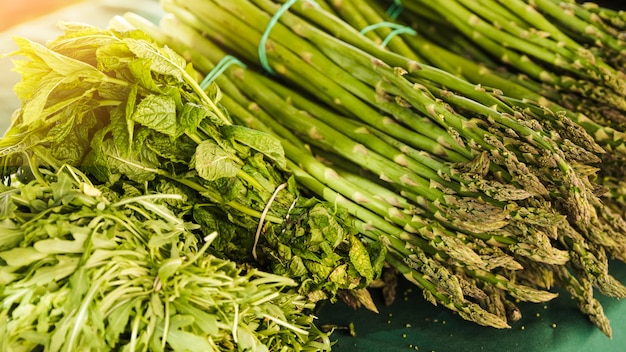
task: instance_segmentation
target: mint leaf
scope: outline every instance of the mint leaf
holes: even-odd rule
[[[280,141],[267,133],[239,125],[222,126],[223,133],[229,138],[256,150],[276,162],[278,167],[285,168],[286,166],[286,158]]]
[[[188,102],[183,106],[183,109],[179,115],[178,126],[178,130],[176,134],[177,137],[184,133],[190,134],[192,135],[196,133],[199,126],[203,119],[207,118],[208,112],[204,106]]]
[[[351,262],[359,273],[361,275],[366,278],[367,282],[370,282],[374,277],[374,270],[367,249],[360,239],[353,235],[350,235],[350,242],[349,257]]]
[[[199,144],[192,160],[192,163],[200,176],[205,179],[211,181],[225,177],[235,177],[241,168],[238,162],[233,156],[222,149],[214,142],[210,140],[206,140]]]
[[[33,60],[41,60],[47,64],[50,69],[62,76],[66,77],[73,76],[88,77],[95,80],[102,79],[105,75],[94,67],[84,62],[60,54],[40,44],[24,38],[16,37],[13,39],[19,47],[15,54],[25,56]]]
[[[144,98],[140,102],[133,113],[131,119],[140,124],[170,136],[175,136],[177,132],[177,118],[175,101],[170,96],[154,95],[149,95]]]
[[[106,72],[113,72],[121,69],[125,69],[129,62],[132,62],[136,58],[125,43],[121,41],[114,41],[99,47],[95,52],[97,60],[97,69]]]
[[[150,59],[150,69],[155,72],[160,74],[173,76],[178,79],[182,79],[185,68],[187,64],[184,58],[177,54],[177,53],[166,47],[159,49],[156,45],[144,40],[129,38],[122,39],[128,46],[128,47],[137,57],[145,59]]]
[[[128,67],[131,73],[136,80],[139,85],[144,88],[150,91],[157,93],[161,92],[161,89],[157,85],[155,81],[152,76],[151,66],[152,60],[150,59],[135,59],[128,63]]]

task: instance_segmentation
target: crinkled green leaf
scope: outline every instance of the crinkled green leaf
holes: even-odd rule
[[[46,63],[53,71],[64,77],[76,77],[78,76],[98,80],[103,78],[104,74],[92,66],[84,62],[59,54],[40,44],[25,38],[15,37],[14,40],[19,47],[16,54],[25,56],[35,60],[39,59]]]
[[[354,266],[360,275],[366,278],[367,282],[373,280],[375,274],[372,265],[370,257],[366,247],[356,236],[352,235],[350,237],[350,244],[349,257],[351,262]]]
[[[109,115],[110,119],[110,124],[109,126],[114,143],[123,155],[127,155],[131,152],[134,129],[134,123],[127,119],[128,106],[119,105],[111,110]],[[134,99],[129,96],[129,100]],[[128,102],[133,104],[133,101]],[[92,147],[93,149],[93,142]]]
[[[207,180],[212,181],[220,178],[236,176],[240,170],[240,166],[237,159],[236,159],[211,140],[206,140],[199,144],[193,158],[193,164],[196,170],[201,177]]]
[[[195,134],[201,122],[207,117],[208,113],[206,108],[201,105],[188,102],[183,105],[183,109],[179,115],[178,126],[178,130],[175,136],[178,136],[184,133]]]
[[[73,129],[67,136],[65,140],[61,141],[57,141],[50,146],[49,152],[55,159],[70,165],[78,165],[85,155],[87,151],[87,145],[83,143]]]
[[[151,65],[151,59],[135,59],[128,63],[128,67],[131,73],[138,84],[145,89],[154,92],[159,92],[160,89],[152,76]]]
[[[197,146],[192,140],[184,135],[173,140],[166,135],[154,133],[145,142],[145,147],[148,148],[161,157],[176,163],[183,163],[188,164],[190,161],[194,153]]]
[[[286,164],[286,159],[283,148],[279,140],[272,136],[264,132],[239,125],[222,126],[222,130],[227,137],[231,138],[237,142],[245,145],[263,154],[275,162],[278,167],[285,168]]]
[[[170,136],[175,136],[177,131],[177,118],[175,101],[170,96],[154,95],[148,95],[140,101],[132,115],[132,120],[140,124]]]
[[[137,57],[150,60],[150,69],[155,72],[160,74],[173,76],[180,80],[187,64],[185,59],[172,50],[166,47],[160,48],[149,41],[131,38],[126,38],[122,40],[127,44],[128,47]]]
[[[110,173],[124,175],[137,182],[143,182],[151,180],[155,178],[155,174],[153,170],[156,170],[159,166],[158,158],[144,154],[130,153],[120,150],[110,138],[102,142],[100,151],[101,155],[94,160],[96,167],[101,168],[102,175],[108,177]]]
[[[111,72],[125,68],[129,63],[136,59],[135,57],[126,44],[120,40],[112,40],[105,44],[98,47],[96,51],[97,65],[97,69],[104,72]]]

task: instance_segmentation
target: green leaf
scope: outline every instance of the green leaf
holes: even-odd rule
[[[128,67],[131,73],[136,80],[139,85],[149,91],[157,93],[162,92],[153,78],[151,68],[151,59],[135,59],[128,63]]]
[[[221,178],[228,177],[235,177],[240,170],[240,166],[237,159],[233,155],[226,152],[211,140],[206,140],[199,144],[193,157],[192,163],[200,176],[205,179],[211,181]]]
[[[36,89],[36,92],[30,100],[23,102],[22,110],[23,110],[21,123],[26,126],[38,123],[43,124],[45,120],[45,116],[41,115],[48,102],[49,96],[53,94],[56,89],[65,81],[69,81],[72,77],[63,78],[55,75],[49,75],[40,81]]]
[[[12,70],[22,75],[22,80],[14,85],[13,90],[21,101],[25,101],[31,99],[36,93],[40,83],[51,71],[49,67],[43,61],[17,60],[13,60],[14,69]]]
[[[279,140],[267,133],[239,125],[228,125],[222,127],[222,130],[227,137],[256,150],[274,161],[279,167],[284,169],[286,166],[286,159],[283,148]]]
[[[116,307],[106,318],[107,322],[106,327],[105,336],[109,345],[114,345],[119,341],[120,337],[129,327],[130,315],[133,309],[135,302],[134,300],[129,300],[128,302],[120,306],[116,306]]]
[[[170,346],[175,352],[203,351],[213,351],[214,349],[205,337],[196,335],[196,334],[190,332],[179,330],[168,330],[167,342]]]
[[[62,77],[74,77],[79,76],[85,78],[91,78],[96,81],[103,78],[105,75],[94,67],[84,62],[62,55],[51,50],[40,44],[25,38],[15,37],[14,40],[20,49],[15,53],[18,55],[23,55],[34,60],[39,59],[45,62],[51,69]]]
[[[145,142],[145,146],[161,157],[176,163],[181,163],[188,164],[196,150],[197,144],[190,139],[183,135],[173,140],[168,136],[158,133],[153,133]]]
[[[6,218],[0,222],[0,232],[3,236],[0,236],[0,250],[5,250],[10,249],[16,247],[19,243],[24,237],[24,231],[17,226],[10,218]]]
[[[203,310],[197,308],[193,306],[188,302],[175,302],[177,310],[182,313],[194,317],[194,321],[193,324],[196,325],[203,334],[204,335],[214,336],[218,336],[219,330],[218,323],[218,319],[216,315],[207,312]]]
[[[31,286],[41,286],[52,282],[56,282],[69,276],[76,271],[80,259],[78,256],[74,257],[63,255],[57,256],[58,263],[52,266],[43,266],[38,268],[35,272],[35,274],[26,281],[19,282],[26,287]]]
[[[153,129],[169,136],[175,136],[177,131],[177,118],[175,101],[170,96],[154,95],[148,95],[138,104],[132,116],[132,120],[142,125]]]
[[[16,247],[6,251],[0,252],[0,258],[4,260],[9,266],[18,267],[29,265],[35,262],[44,259],[49,255],[38,251],[32,247]]]
[[[97,69],[104,72],[111,72],[123,69],[131,62],[136,59],[135,57],[126,44],[120,40],[116,41],[111,41],[106,44],[99,47],[96,51],[97,65]]]
[[[369,254],[364,244],[354,235],[350,235],[350,244],[349,257],[351,262],[359,274],[366,278],[367,282],[370,282],[374,277],[374,270],[372,266]]]
[[[375,275],[379,275],[381,273],[385,263],[386,262],[387,248],[381,241],[374,241],[367,244],[368,251],[372,265],[373,270]]]
[[[110,128],[112,137],[115,145],[124,156],[130,154],[132,143],[134,128],[134,123],[127,119],[128,106],[119,105],[110,111]],[[132,100],[131,95],[128,100]],[[129,104],[135,102],[129,101]],[[92,141],[92,148],[94,147]]]
[[[17,206],[13,203],[13,195],[18,193],[20,191],[16,188],[6,187],[0,183],[0,219],[4,220],[10,217],[14,215],[13,213]],[[4,221],[3,221],[0,226],[1,227],[6,226],[10,226]]]
[[[176,134],[177,137],[183,133],[187,133],[192,135],[197,133],[197,129],[200,124],[208,115],[208,111],[204,106],[188,102],[184,105],[179,117],[178,126],[178,130]]]
[[[115,174],[121,174],[126,176],[136,182],[143,182],[152,180],[155,176],[155,172],[159,167],[159,163],[158,159],[142,154],[123,152],[115,145],[111,139],[107,139],[101,143],[101,154],[93,161],[97,164],[95,166],[101,169],[98,174],[108,178]]]
[[[150,59],[150,69],[155,72],[160,74],[173,76],[180,80],[182,77],[187,63],[186,63],[185,59],[172,50],[166,47],[160,48],[154,44],[145,40],[129,38],[122,39],[128,46],[128,47],[137,57],[145,59]]]
[[[166,283],[170,277],[172,277],[179,269],[183,263],[183,258],[169,258],[164,260],[160,266],[158,271],[158,275],[161,282]]]
[[[237,337],[238,341],[237,342],[239,350],[246,351],[250,350],[251,351],[255,351],[257,342],[253,333],[249,329],[246,325],[240,324],[237,329]]]
[[[57,141],[51,145],[49,150],[51,155],[56,159],[70,165],[78,165],[85,155],[86,151],[86,147],[76,133],[74,129],[70,132],[64,141]]]
[[[46,239],[36,242],[33,246],[36,250],[42,253],[49,254],[79,253],[82,253],[84,249],[84,239],[80,240],[62,240],[55,238],[53,239]]]

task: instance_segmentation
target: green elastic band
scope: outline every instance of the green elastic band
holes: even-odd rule
[[[393,28],[394,30],[388,34],[381,44],[382,47],[385,47],[394,36],[405,33],[407,34],[416,35],[417,33],[415,30],[409,27],[394,23],[390,22],[381,22],[374,24],[370,25],[364,28],[360,32],[362,35],[368,32],[379,28],[386,27]]]
[[[220,75],[232,64],[237,64],[240,66],[245,68],[246,66],[245,64],[235,57],[231,55],[227,55],[222,58],[218,64],[209,72],[200,84],[200,88],[204,89],[216,79]]]
[[[265,46],[272,28],[277,24],[279,19],[297,0],[290,0],[285,2],[272,17],[269,22],[263,34],[259,43],[258,50],[259,59],[261,64],[264,69],[270,73],[274,73],[268,62]],[[316,6],[320,6],[313,0],[306,0]]]
[[[387,9],[386,14],[392,19],[396,19],[400,14],[403,10],[403,7],[401,3],[401,0],[394,0],[394,3]]]

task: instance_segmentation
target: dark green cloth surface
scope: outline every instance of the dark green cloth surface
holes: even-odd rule
[[[435,307],[423,299],[419,288],[401,279],[398,288],[396,301],[389,307],[382,305],[380,291],[372,291],[381,312],[377,314],[363,309],[354,310],[341,303],[323,305],[318,313],[318,325],[331,324],[346,326],[352,322],[357,336],[350,336],[347,330],[337,329],[331,336],[335,344],[332,351],[341,352],[380,352],[405,351],[468,352],[481,351],[515,352],[519,351],[582,352],[588,351],[609,352],[626,351],[626,300],[617,300],[597,294],[611,323],[613,331],[613,339],[606,338],[578,309],[575,302],[567,292],[556,290],[560,295],[554,300],[545,304],[519,303],[523,316],[521,320],[512,324],[511,329],[501,330],[479,326],[464,320],[443,307]],[[626,284],[626,266],[622,263],[611,263],[611,272],[617,279]]]

